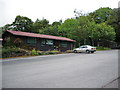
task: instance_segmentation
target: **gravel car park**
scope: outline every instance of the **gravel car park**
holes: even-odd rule
[[[96,47],[95,47],[88,45],[83,45],[78,48],[75,48],[73,51],[76,53],[82,53],[80,52],[90,53],[94,53],[96,51]]]

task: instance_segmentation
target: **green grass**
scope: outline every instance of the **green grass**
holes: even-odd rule
[[[98,51],[107,50],[111,50],[111,48],[104,47],[100,46],[101,47],[96,47],[97,52]]]

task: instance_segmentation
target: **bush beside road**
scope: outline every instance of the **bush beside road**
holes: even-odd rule
[[[28,50],[16,47],[5,47],[1,48],[1,51],[0,52],[2,52],[2,58],[16,57],[23,56],[32,56],[45,55],[57,54],[61,54],[62,52],[56,50],[48,51],[41,51],[33,49],[34,50]]]
[[[111,50],[111,48],[103,47],[99,46],[101,47],[96,47],[97,51],[106,50]]]

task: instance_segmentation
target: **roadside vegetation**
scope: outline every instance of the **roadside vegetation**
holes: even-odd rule
[[[56,50],[48,51],[41,51],[33,49],[31,52],[31,55],[35,56],[38,55],[46,55],[57,54],[61,54],[62,52]]]
[[[1,49],[2,55],[1,59],[2,58],[6,58],[13,57],[28,56],[34,56],[47,55],[61,54],[69,53],[73,53],[73,50],[68,50],[65,52],[61,52],[56,50],[48,51],[42,51],[36,50],[33,48],[32,50],[28,50],[17,47],[4,47]],[[96,47],[96,50],[99,51],[107,50],[111,50],[111,48],[100,47]]]
[[[3,47],[1,50],[2,54],[2,58],[14,57],[25,56],[32,56],[45,55],[58,54],[60,54],[64,52],[56,51],[58,50],[46,51],[42,51],[36,50],[33,48],[32,50],[28,50],[17,47]]]
[[[23,49],[16,47],[3,47],[2,50],[2,58],[13,57],[23,56],[27,56],[30,55],[30,52],[24,49]]]
[[[99,46],[101,47],[96,47],[96,50],[99,51],[107,50],[111,50],[111,48],[103,47]]]

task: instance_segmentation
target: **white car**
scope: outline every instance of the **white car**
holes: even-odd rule
[[[84,46],[80,46],[80,47],[73,50],[75,53],[80,52],[93,53],[96,51],[96,47],[93,47],[89,45],[82,45]]]

